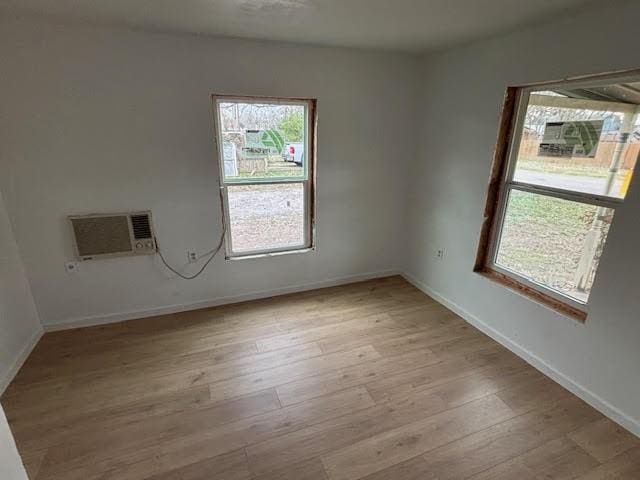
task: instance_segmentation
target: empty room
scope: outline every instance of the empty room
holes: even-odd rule
[[[577,0],[0,0],[0,480],[640,480],[640,61],[637,38],[640,2]]]

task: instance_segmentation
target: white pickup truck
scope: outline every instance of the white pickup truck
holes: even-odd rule
[[[293,162],[298,165],[302,165],[304,158],[304,142],[294,142],[292,143],[286,143],[284,147],[282,155],[284,161],[289,162]]]

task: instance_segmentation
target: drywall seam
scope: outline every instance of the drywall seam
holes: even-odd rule
[[[129,320],[200,309],[287,294],[341,285],[401,274],[398,270],[380,271],[340,277],[309,283],[247,293],[242,295],[221,297],[215,299],[190,303],[169,305],[150,309],[124,312],[106,315],[98,315],[71,319],[44,325],[44,330],[48,332],[113,323]]]
[[[468,311],[425,284],[409,273],[403,271],[402,276],[417,288],[461,317],[466,321],[524,360],[532,366],[561,385],[575,395],[609,418],[640,438],[640,420],[632,418],[553,367],[539,357],[490,326]]]
[[[8,386],[15,377],[18,372],[37,344],[45,331],[41,328],[40,330],[34,333],[19,353],[13,363],[0,379],[0,395],[2,395]]]

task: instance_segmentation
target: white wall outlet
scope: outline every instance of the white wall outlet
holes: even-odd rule
[[[197,262],[198,259],[197,254],[195,251],[191,251],[191,250],[187,252],[188,261],[189,263],[193,263]]]
[[[444,249],[438,249],[436,252],[436,258],[440,260],[442,260],[444,259],[444,255],[445,253]]]
[[[65,263],[65,269],[67,273],[77,273],[79,266],[78,262],[73,261],[69,261]]]

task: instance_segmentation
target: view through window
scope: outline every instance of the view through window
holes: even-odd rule
[[[315,107],[314,100],[260,99],[237,97],[214,96],[220,169],[227,222],[227,252],[229,256],[238,256],[309,248],[312,244],[313,146],[312,136],[313,114]]]
[[[638,117],[640,98],[640,83],[627,78],[623,81],[570,82],[538,88],[520,88],[506,166],[500,190],[486,267],[581,310],[586,306],[614,214],[626,195],[640,150],[640,123]]]

